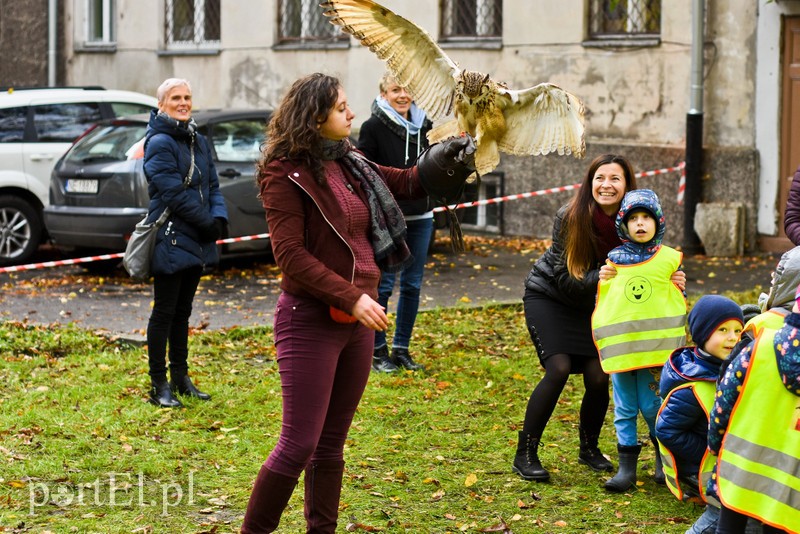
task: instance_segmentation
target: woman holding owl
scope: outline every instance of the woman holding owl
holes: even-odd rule
[[[389,326],[385,310],[376,299],[381,270],[400,270],[412,260],[405,242],[405,223],[395,199],[424,198],[428,193],[449,198],[460,195],[465,179],[473,172],[474,141],[468,135],[436,144],[421,155],[416,165],[405,170],[373,164],[348,141],[354,116],[338,79],[318,72],[295,81],[272,116],[267,129],[267,141],[256,173],[269,226],[275,261],[282,271],[281,292],[274,316],[274,334],[283,400],[282,426],[278,442],[262,466],[253,487],[241,531],[245,533],[274,532],[303,470],[305,474],[304,513],[308,532],[331,533],[335,532],[344,466],[343,450],[348,431],[370,374],[375,333]]]

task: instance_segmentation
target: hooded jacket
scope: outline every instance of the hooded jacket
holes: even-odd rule
[[[626,193],[622,201],[615,223],[617,232],[622,244],[611,251],[608,256],[611,261],[619,265],[627,265],[641,263],[652,257],[661,246],[665,230],[665,218],[658,197],[651,189],[636,189]],[[628,216],[636,209],[643,209],[652,215],[656,223],[656,230],[653,238],[645,243],[638,243],[632,240],[628,232],[626,221]]]
[[[152,262],[153,274],[172,274],[190,267],[211,265],[218,261],[215,242],[201,240],[200,231],[214,227],[216,218],[227,220],[227,210],[221,193],[214,163],[207,141],[202,135],[196,133],[194,121],[184,122],[178,121],[154,110],[151,114],[146,134],[144,164],[150,198],[148,222],[155,221],[168,206],[171,212],[169,219],[159,230]],[[195,168],[189,186],[184,185],[184,181],[191,165],[191,146],[193,139]]]
[[[423,119],[417,133],[412,134],[407,125],[398,122],[379,106],[376,98],[371,107],[371,116],[362,125],[359,133],[358,148],[372,161],[381,165],[400,168],[408,168],[414,165],[419,155],[428,147],[427,134],[433,125],[427,117]],[[397,199],[398,205],[405,216],[424,214],[433,209],[434,205],[429,197],[412,200],[405,200]],[[417,107],[412,102],[412,111]],[[419,110],[411,115],[423,113]]]

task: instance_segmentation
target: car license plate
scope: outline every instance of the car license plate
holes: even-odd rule
[[[89,179],[68,179],[66,182],[66,192],[73,193],[96,194],[98,191],[98,181]]]

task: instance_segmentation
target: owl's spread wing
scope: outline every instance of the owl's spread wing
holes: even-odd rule
[[[385,62],[400,86],[405,87],[413,96],[417,105],[434,121],[449,114],[452,108],[456,83],[454,78],[460,71],[457,65],[445,54],[428,33],[408,20],[369,0],[328,0],[319,5],[327,10],[323,14],[330,18],[331,23],[341,26],[345,32],[351,34]]]
[[[518,91],[499,88],[498,103],[502,107],[508,129],[505,135],[498,141],[499,148],[504,152],[515,155],[543,155],[554,152],[583,158],[585,150],[584,105],[577,97],[555,85],[548,83],[543,83],[530,88]]]

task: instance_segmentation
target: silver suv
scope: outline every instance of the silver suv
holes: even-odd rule
[[[31,258],[46,235],[42,212],[47,203],[51,172],[56,162],[85,130],[101,119],[148,112],[158,106],[155,97],[128,91],[108,90],[98,87],[82,88],[45,88],[9,90],[0,94],[0,266],[24,263]]]

